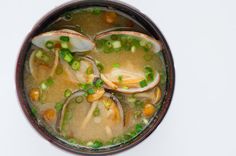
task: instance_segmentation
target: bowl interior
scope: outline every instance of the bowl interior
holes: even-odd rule
[[[73,1],[62,5],[53,10],[44,16],[33,28],[26,38],[21,48],[17,63],[16,72],[16,84],[18,97],[22,108],[27,118],[33,127],[45,138],[49,141],[61,148],[71,152],[80,154],[99,155],[103,155],[116,153],[122,151],[138,144],[152,133],[160,123],[164,117],[167,111],[171,101],[173,95],[175,78],[174,67],[173,61],[170,50],[166,41],[164,37],[160,31],[152,21],[146,16],[136,9],[126,4],[120,2],[114,1],[89,0],[91,1]],[[36,119],[32,113],[28,103],[27,96],[24,90],[23,74],[24,68],[24,63],[26,59],[27,52],[31,46],[31,42],[32,38],[40,33],[51,23],[64,13],[71,10],[83,8],[91,7],[93,6],[111,8],[119,11],[131,17],[139,23],[155,38],[159,40],[163,43],[163,52],[166,68],[167,75],[166,92],[162,106],[158,115],[154,117],[148,127],[141,132],[136,138],[130,141],[120,145],[114,146],[110,148],[98,149],[93,149],[93,150],[86,148],[76,147],[69,145],[58,139],[47,131],[42,125],[39,125]]]

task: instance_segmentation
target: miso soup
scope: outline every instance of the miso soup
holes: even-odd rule
[[[37,119],[39,124],[41,124],[51,133],[65,142],[74,146],[83,146],[89,148],[104,148],[124,143],[134,138],[141,133],[150,122],[154,116],[157,116],[162,104],[166,83],[166,74],[164,61],[162,51],[162,43],[154,38],[137,22],[131,18],[117,11],[98,7],[85,8],[65,13],[51,24],[40,34],[32,39],[32,45],[30,49],[25,63],[24,78],[24,85],[32,111]]]

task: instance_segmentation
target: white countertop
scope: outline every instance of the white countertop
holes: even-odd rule
[[[235,98],[236,78],[236,0],[177,0],[123,0],[136,7],[151,18],[157,25],[163,33],[171,48],[174,59],[176,70],[176,84],[174,97],[169,110],[163,121],[150,137],[137,146],[125,152],[117,154],[121,156],[151,156],[155,155],[162,156],[192,156],[207,155],[220,156],[224,155],[231,156],[236,156],[236,102]],[[68,156],[72,154],[63,151],[55,147],[38,135],[28,122],[19,105],[15,90],[15,67],[19,49],[25,37],[32,27],[42,16],[55,7],[67,1],[65,0],[2,0],[0,7],[1,22],[0,23],[0,54],[1,58],[0,65],[0,97],[1,101],[0,124],[0,156]]]

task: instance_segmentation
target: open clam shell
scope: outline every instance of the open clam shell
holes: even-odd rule
[[[109,37],[109,36],[116,35],[125,35],[137,38],[143,40],[144,40],[153,44],[153,49],[152,49],[154,53],[157,53],[162,50],[162,46],[160,41],[156,40],[156,39],[149,36],[145,34],[137,32],[131,31],[112,31],[108,32],[102,33],[98,35],[95,37],[95,41],[98,40]]]
[[[146,85],[142,86],[141,88],[140,83],[140,82],[145,79],[145,74],[141,71],[134,70],[126,68],[122,67],[124,68],[116,69],[112,69],[110,73],[102,74],[101,75],[102,80],[105,82],[107,90],[108,89],[124,93],[136,93],[143,92],[147,90],[151,89],[156,86],[159,82],[160,81],[160,77],[159,73],[155,71],[153,76],[154,76],[153,80]],[[154,53],[159,53],[157,52],[161,51],[162,47],[161,43],[157,40],[145,34],[139,33],[140,32],[126,31],[111,31],[113,32],[108,32],[100,34],[95,37],[95,42],[101,40],[105,40],[105,42],[110,41],[111,41],[111,45],[114,49],[121,48],[122,48],[122,44],[126,45],[129,41],[129,46],[134,47],[134,49],[137,47],[142,47],[143,49],[147,48],[150,51]],[[117,85],[117,79],[119,75],[123,75],[123,80],[122,85],[125,86],[126,87],[122,87],[121,85]],[[105,50],[101,48],[100,48],[99,50]],[[131,47],[131,51],[132,53],[132,49]]]
[[[60,41],[60,37],[62,36],[66,36],[70,38],[70,50],[73,52],[82,52],[92,50],[95,46],[95,45],[88,37],[81,34],[75,31],[67,29],[61,29],[63,30],[52,31],[43,33],[37,36],[32,39],[32,43],[38,47],[43,48],[41,49],[49,50],[45,47],[45,43],[48,41],[56,41],[54,42]]]
[[[69,64],[63,60],[61,58],[61,63],[65,72],[66,72],[70,81],[77,83],[89,83],[93,82],[100,77],[100,75],[95,62],[91,57],[87,56],[81,56],[80,59],[80,69],[77,71],[73,70]],[[89,67],[92,69],[90,74],[86,73]]]
[[[84,128],[92,117],[95,109],[99,104],[99,103],[103,102],[104,99],[109,100],[112,102],[111,105],[111,109],[114,109],[114,113],[119,113],[115,115],[118,115],[119,122],[113,121],[113,124],[121,124],[121,126],[124,126],[124,113],[121,105],[118,99],[113,95],[107,92],[106,92],[100,99],[90,104],[91,105],[89,110],[88,111],[86,117],[85,115],[82,124],[81,122],[82,128]],[[58,132],[61,132],[62,130],[63,122],[66,110],[71,101],[72,100],[76,98],[81,96],[82,97],[84,96],[85,92],[80,90],[75,92],[69,97],[66,99],[63,105],[61,112],[59,112],[56,124],[56,128]],[[103,118],[108,116],[106,115],[102,115]],[[83,104],[78,104],[81,106],[83,106]],[[105,104],[103,105],[104,109],[105,109]],[[86,98],[82,98],[85,100],[86,100]],[[88,103],[84,103],[87,105],[88,105]],[[112,125],[107,125],[110,126]]]

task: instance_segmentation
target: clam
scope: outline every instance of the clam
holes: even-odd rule
[[[146,91],[153,88],[158,84],[160,80],[160,76],[158,72],[157,71],[153,71],[152,76],[153,77],[151,81],[147,80],[149,84],[146,84],[146,74],[142,71],[144,70],[137,70],[134,64],[130,63],[125,65],[125,67],[123,66],[119,68],[113,68],[107,73],[102,73],[101,75],[101,79],[105,82],[106,86],[104,86],[108,89],[124,93],[138,93]],[[145,34],[139,33],[140,32],[126,31],[113,31],[111,32],[107,32],[100,34],[95,37],[95,41],[99,44],[105,42],[110,41],[109,45],[105,44],[105,46],[103,49],[100,44],[100,46],[97,51],[103,50],[112,49],[118,50],[122,48],[122,46],[126,45],[130,46],[130,52],[134,52],[137,47],[145,48],[154,53],[158,53],[162,48],[161,43],[155,39]],[[122,78],[119,78],[120,75],[122,75]],[[118,79],[122,79],[122,83],[120,80]],[[142,84],[142,80],[143,82],[145,84]]]
[[[67,29],[61,29],[63,30],[52,31],[43,33],[37,36],[32,39],[32,43],[38,47],[39,47],[45,50],[48,50],[48,48],[44,46],[46,42],[49,41],[59,42],[61,36],[66,36],[70,38],[70,50],[73,52],[80,52],[89,51],[93,49],[95,45],[89,38],[75,31]]]
[[[145,41],[149,42],[153,44],[153,49],[152,49],[154,53],[157,53],[162,50],[162,47],[161,42],[145,34],[137,32],[131,31],[112,31],[108,32],[102,33],[98,35],[95,37],[95,41],[98,40],[108,38],[112,36],[113,35],[124,35],[132,37],[134,37],[143,41]]]
[[[35,79],[38,81],[40,81],[44,80],[50,76],[53,76],[59,62],[59,54],[60,48],[66,48],[63,45],[70,49],[71,52],[78,52],[80,53],[91,50],[94,48],[94,44],[90,39],[83,35],[75,31],[67,29],[61,29],[63,30],[52,31],[43,33],[37,36],[32,39],[32,43],[40,49],[33,51],[30,57],[29,63],[30,71]],[[49,63],[40,63],[35,56],[41,56],[37,55],[39,51],[43,54],[41,54],[42,59],[46,59],[50,61]],[[62,43],[61,38],[62,37],[68,37],[70,41],[66,43]],[[50,43],[53,47],[49,48],[47,44],[49,41]],[[45,58],[49,56],[51,56],[51,58]]]
[[[63,60],[61,58],[61,63],[63,67],[64,70],[68,75],[69,80],[75,83],[90,83],[94,81],[100,77],[100,75],[95,62],[91,57],[87,56],[81,56],[80,58],[79,56],[80,62],[80,69],[78,70],[73,70],[69,64]],[[91,71],[88,71],[89,70]]]
[[[105,131],[109,131],[107,132],[111,134],[110,129],[114,125],[120,125],[122,128],[124,125],[124,113],[121,105],[119,101],[113,94],[106,92],[105,92],[101,98],[97,100],[90,103],[88,101],[79,103],[79,106],[84,107],[88,107],[88,105],[90,105],[86,114],[83,118],[81,122],[81,126],[80,129],[82,130],[86,128],[88,126],[92,124],[91,122],[92,118],[94,120],[93,124],[96,124],[102,122],[107,126],[104,130]],[[85,93],[84,91],[76,91],[69,97],[65,100],[62,110],[59,112],[56,125],[57,131],[61,132],[64,118],[66,110],[68,106],[71,102],[74,99],[78,97],[83,97]],[[94,112],[96,108],[100,108],[100,116],[98,117],[94,117]],[[86,100],[86,98],[83,99]]]
[[[52,53],[50,51],[50,53],[40,49],[36,50],[35,50],[31,53],[29,61],[29,68],[32,75],[34,79],[38,82],[40,82],[48,78],[49,77],[54,75],[56,68],[58,64],[59,59],[58,52]]]

